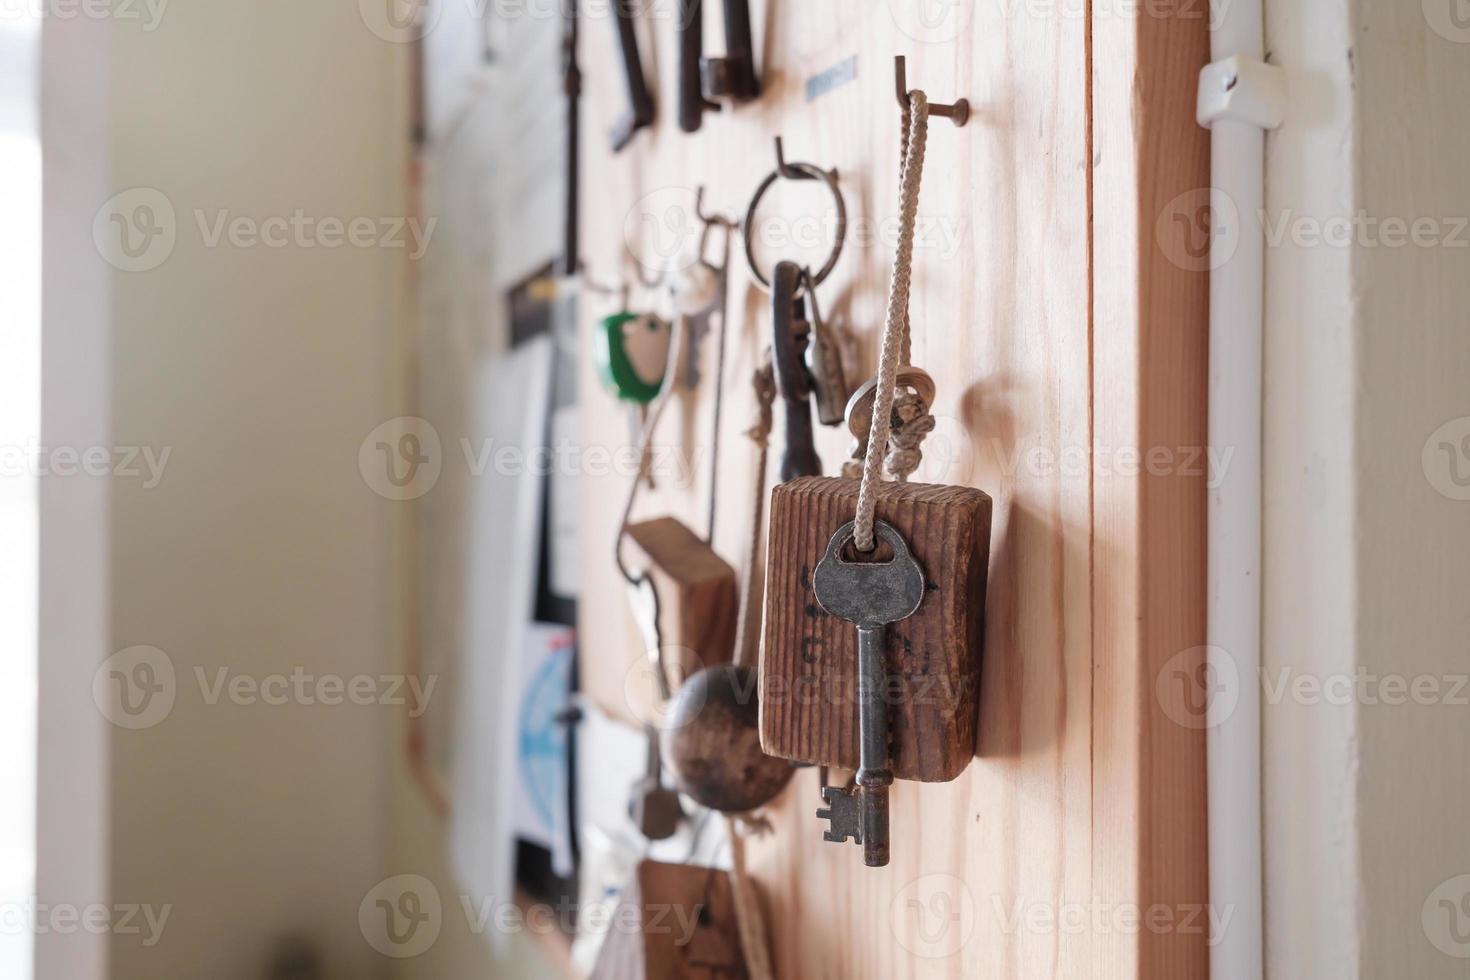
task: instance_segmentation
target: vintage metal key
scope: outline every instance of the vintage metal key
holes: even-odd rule
[[[804,300],[801,291],[803,272],[794,262],[782,261],[776,266],[772,281],[773,320],[772,347],[777,387],[785,406],[785,446],[780,462],[780,479],[783,483],[797,476],[818,475],[821,471],[821,462],[815,448],[810,401],[812,382],[804,362],[804,353],[808,342]]]
[[[827,613],[854,624],[858,630],[858,686],[861,763],[852,792],[830,787],[822,791],[829,805],[817,814],[831,822],[824,839],[839,842],[852,838],[863,845],[865,863],[873,868],[889,863],[888,788],[894,779],[890,765],[888,710],[884,698],[887,685],[886,626],[913,616],[923,601],[926,577],[899,532],[884,521],[875,522],[876,537],[893,551],[891,561],[851,561],[843,555],[853,539],[854,521],[843,525],[832,537],[825,554],[813,572],[812,585],[817,601]]]

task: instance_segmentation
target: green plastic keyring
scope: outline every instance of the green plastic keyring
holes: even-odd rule
[[[620,399],[640,404],[648,404],[657,396],[662,387],[671,336],[671,325],[655,316],[621,312],[603,319],[594,333],[594,358],[599,376],[609,392]]]

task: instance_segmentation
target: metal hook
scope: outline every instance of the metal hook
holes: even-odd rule
[[[738,227],[739,223],[737,219],[732,218],[724,214],[706,212],[704,206],[706,187],[700,184],[696,191],[695,207],[696,215],[705,225],[718,225],[730,228]]]
[[[641,286],[648,290],[655,290],[661,287],[668,278],[668,267],[662,267],[651,277],[645,274],[645,268],[641,261],[634,257],[633,265],[634,269],[634,277]]]
[[[626,278],[619,278],[617,286],[611,286],[596,280],[585,262],[578,262],[578,274],[584,287],[592,294],[604,297],[617,297],[619,308],[626,309],[630,300],[631,288]]]
[[[819,179],[819,173],[813,174],[814,168],[804,164],[788,164],[784,156],[783,138],[779,135],[774,138],[777,164],[776,171],[782,178],[796,180],[806,180]],[[826,172],[833,182],[837,181],[839,177],[837,169],[833,168]]]
[[[970,115],[970,105],[967,99],[962,98],[952,104],[929,102],[929,114],[949,118],[959,127],[966,126]],[[909,108],[909,89],[906,82],[906,58],[900,55],[895,57],[896,96],[900,107],[906,110]]]
[[[729,233],[740,227],[740,220],[721,213],[707,212],[704,207],[705,193],[705,185],[699,185],[696,190],[695,209],[696,215],[703,226],[701,234],[698,253],[700,262],[711,269],[723,269],[728,263],[730,250]],[[718,264],[710,262],[707,258],[712,233],[716,227],[727,232],[723,259]]]

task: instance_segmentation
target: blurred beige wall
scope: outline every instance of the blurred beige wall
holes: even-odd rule
[[[151,188],[174,209],[175,242],[156,269],[115,273],[114,442],[170,452],[160,481],[114,480],[112,553],[114,649],[148,644],[167,653],[177,676],[177,701],[168,716],[148,729],[113,731],[113,901],[173,906],[160,943],[145,949],[146,935],[114,937],[112,975],[121,978],[259,977],[274,939],[293,931],[321,943],[333,978],[369,977],[388,970],[358,930],[358,903],[385,873],[401,708],[297,703],[275,706],[225,694],[207,703],[222,670],[263,682],[272,675],[376,676],[399,669],[403,573],[393,560],[406,510],[372,491],[359,471],[358,448],[372,428],[401,412],[408,249],[344,243],[322,219],[379,221],[404,214],[409,52],[367,30],[357,3],[169,3],[157,19],[115,23],[112,98],[114,188]],[[306,232],[280,226],[300,214],[315,226]]]
[[[114,443],[149,449],[162,478],[116,481],[112,499],[113,651],[152,646],[166,654],[177,686],[173,709],[147,728],[112,730],[112,900],[171,909],[159,943],[146,945],[147,933],[113,937],[111,975],[118,978],[261,977],[276,939],[298,933],[321,946],[331,978],[547,975],[531,940],[511,935],[499,959],[467,919],[445,853],[447,827],[409,776],[404,756],[405,707],[293,702],[277,706],[215,687],[297,674],[321,680],[401,673],[414,623],[437,671],[459,654],[464,489],[449,465],[440,484],[417,500],[388,500],[394,489],[359,468],[359,450],[373,429],[399,415],[423,415],[439,426],[452,462],[480,357],[504,345],[502,288],[527,273],[525,239],[490,233],[491,198],[525,201],[525,185],[493,181],[488,169],[505,150],[504,92],[473,91],[459,104],[468,123],[428,155],[431,218],[394,228],[415,206],[408,189],[411,50],[366,4],[165,4],[160,17],[113,25],[113,189],[126,196],[102,208],[104,225],[120,217],[140,254],[115,256]],[[417,957],[395,961],[377,953],[359,925],[359,905],[379,881],[404,873],[430,878],[443,901],[436,941]],[[527,23],[542,39],[515,64],[555,72],[557,23]],[[545,139],[523,175],[549,204],[560,200]],[[322,222],[372,221],[389,242],[357,247]],[[409,259],[422,251],[429,298],[420,300]],[[514,227],[540,226],[545,206],[515,214]],[[430,697],[453,699],[449,675]],[[444,20],[440,43],[465,26]],[[162,221],[172,235],[138,237]],[[554,219],[542,236],[555,249]]]
[[[1470,397],[1470,335],[1463,322],[1470,291],[1466,268],[1470,188],[1464,177],[1467,138],[1461,94],[1470,86],[1470,26],[1453,0],[1406,4],[1343,0],[1268,3],[1267,45],[1286,72],[1290,101],[1285,125],[1268,138],[1267,271],[1263,685],[1267,976],[1462,978],[1470,951],[1470,843],[1463,830],[1470,783],[1463,760],[1470,747],[1466,718],[1465,595],[1470,586]]]

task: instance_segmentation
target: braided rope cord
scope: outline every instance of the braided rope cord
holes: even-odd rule
[[[882,341],[870,433],[862,471],[853,541],[859,551],[868,552],[875,547],[874,529],[877,487],[889,441],[896,395],[896,374],[901,361],[906,362],[911,344],[908,327],[908,314],[916,221],[929,118],[927,101],[922,92],[916,90],[909,93],[910,107],[904,115],[904,160],[901,172],[899,241],[892,274],[885,326]],[[905,448],[917,453],[917,444]]]

